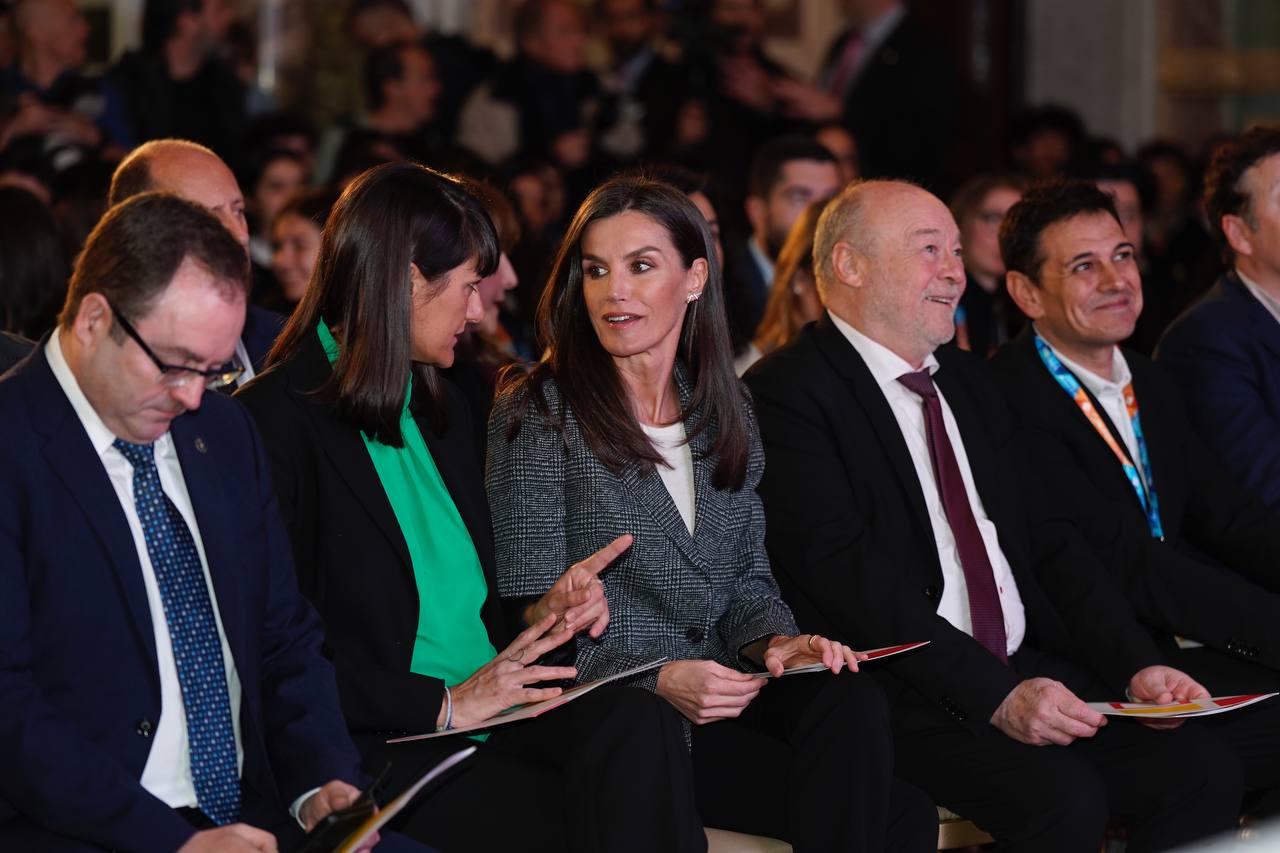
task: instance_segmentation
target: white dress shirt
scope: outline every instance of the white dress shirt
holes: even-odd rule
[[[1050,344],[1050,348],[1066,368],[1072,372],[1081,383],[1097,400],[1116,429],[1145,486],[1149,487],[1146,472],[1141,464],[1136,436],[1124,398],[1124,389],[1132,380],[1131,371],[1120,349],[1116,347],[1113,356],[1111,378],[1105,379],[1068,358]]]
[[[666,462],[666,466],[658,466],[658,471],[664,485],[676,506],[690,534],[694,533],[696,496],[692,452],[686,440],[686,434],[682,423],[677,423],[668,426],[660,427],[641,424],[642,429]]]
[[[751,236],[747,240],[748,253],[755,264],[762,278],[766,293],[771,289],[775,271],[775,265],[773,261],[759,244],[755,236]]]
[[[1236,268],[1236,273],[1249,292],[1262,303],[1262,304],[1276,320],[1280,323],[1280,300],[1263,289],[1255,282],[1245,276]]]
[[[906,444],[921,487],[933,532],[944,584],[937,612],[941,617],[966,634],[973,635],[966,580],[953,533],[942,504],[929,450],[922,398],[897,381],[898,377],[918,370],[894,352],[867,337],[841,318],[829,313],[836,326],[863,359],[890,406]],[[1008,655],[1013,655],[1022,645],[1026,628],[1024,607],[1010,566],[1000,547],[997,530],[986,512],[976,488],[962,437],[942,390],[938,389],[944,423],[991,566],[1002,610]],[[933,375],[940,368],[937,360],[930,354],[922,365]]]
[[[154,730],[151,748],[140,781],[142,787],[172,808],[198,806],[191,769],[186,714],[160,592],[133,497],[133,465],[112,445],[115,438],[83,393],[62,352],[59,332],[54,332],[44,350],[53,373],[72,406],[101,461],[118,498],[130,530],[142,572],[151,617],[157,660],[161,697],[161,713]],[[226,673],[238,767],[242,772],[244,755],[240,723],[241,686],[221,620],[198,525],[171,434],[167,432],[154,443],[155,459],[161,486],[188,525],[200,558],[214,612]]]

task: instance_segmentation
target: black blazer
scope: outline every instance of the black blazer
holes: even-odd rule
[[[1155,359],[1174,377],[1186,399],[1195,403],[1187,412],[1201,439],[1222,458],[1229,471],[1271,507],[1280,509],[1280,324],[1232,272],[1222,277],[1206,296],[1173,324],[1161,339]]]
[[[825,314],[787,345],[759,362],[745,377],[755,401],[766,452],[766,469],[759,490],[766,509],[768,551],[781,587],[802,629],[835,636],[861,649],[917,640],[932,640],[930,649],[873,668],[892,695],[908,686],[937,702],[958,721],[976,732],[985,730],[992,714],[1020,679],[979,644],[936,614],[944,583],[921,486],[892,409],[859,354]],[[935,354],[941,366],[934,378],[955,415],[982,502],[998,530],[1001,546],[1012,568],[1026,612],[1026,644],[1084,663],[1118,693],[1136,670],[1160,661],[1159,651],[1101,572],[1090,568],[1090,554],[1069,526],[1047,512],[1035,486],[1019,473],[1013,420],[980,357],[945,347]]]
[[[0,331],[0,374],[5,373],[8,369],[22,360],[33,347],[34,343],[15,334]]]
[[[418,620],[419,595],[404,537],[358,430],[341,421],[317,391],[332,373],[318,336],[312,334],[292,358],[267,370],[237,394],[257,420],[273,471],[282,513],[292,542],[301,588],[317,607],[326,628],[326,652],[335,664],[344,714],[353,732],[423,731],[433,726],[443,698],[443,681],[409,672]],[[441,433],[434,432],[423,412],[415,415],[423,437],[475,545],[490,590],[495,589],[493,545],[489,513],[466,404],[458,390],[444,382],[448,427]],[[495,648],[502,649],[513,635],[496,594],[490,594],[480,612]]]
[[[1109,447],[1040,361],[1029,329],[1002,349],[993,362],[1011,405],[1022,423],[1025,443],[1050,488],[1048,496],[1073,521],[1128,596],[1140,618],[1162,635],[1180,634],[1237,655],[1280,669],[1280,622],[1276,599],[1260,589],[1280,590],[1280,514],[1267,510],[1232,479],[1197,437],[1187,417],[1180,393],[1167,375],[1145,357],[1126,350],[1159,503],[1165,541],[1152,539],[1142,506]],[[1112,421],[1097,407],[1120,446],[1125,447]]]

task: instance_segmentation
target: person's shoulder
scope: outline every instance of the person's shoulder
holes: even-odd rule
[[[1157,348],[1157,352],[1167,352],[1189,346],[1203,346],[1207,344],[1226,344],[1234,340],[1239,340],[1242,329],[1241,321],[1248,316],[1251,306],[1242,296],[1252,298],[1242,287],[1223,277],[1200,300],[1188,308],[1169,325]]]
[[[0,332],[0,374],[4,373],[10,368],[19,362],[31,352],[34,346],[34,342],[9,332]]]
[[[769,385],[775,382],[792,383],[801,382],[814,375],[814,365],[820,354],[817,342],[817,331],[816,324],[811,323],[800,330],[784,345],[761,357],[744,373],[743,378],[748,388],[754,388],[759,385]]]

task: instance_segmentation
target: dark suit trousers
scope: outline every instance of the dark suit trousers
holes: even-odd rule
[[[640,689],[606,686],[535,719],[495,729],[470,761],[416,806],[392,823],[392,828],[445,852],[496,850],[611,853],[663,851],[705,851],[706,839],[694,808],[689,763],[679,715],[666,701]],[[375,774],[391,761],[390,790],[397,793],[443,757],[473,742],[462,736],[412,743],[386,745],[383,737],[354,736],[366,760],[365,771]]]
[[[692,727],[692,755],[699,810],[706,825],[781,838],[790,842],[796,853],[854,851],[934,852],[937,840],[937,812],[932,802],[917,789],[895,779],[888,706],[880,687],[866,674],[825,675],[818,673],[771,680],[739,718]]]
[[[1014,741],[992,726],[977,735],[962,727],[934,703],[908,687],[892,699],[899,776],[923,789],[939,803],[966,817],[1004,843],[1001,850],[1074,853],[1096,853],[1109,818],[1120,821],[1128,828],[1128,853],[1166,850],[1234,827],[1243,792],[1242,770],[1235,754],[1193,721],[1174,731],[1154,731],[1133,720],[1113,718],[1092,738],[1077,740],[1069,746],[1031,746]],[[1087,702],[1119,698],[1080,668],[1058,658],[1024,647],[1009,662],[1021,678],[1047,677],[1059,680]]]

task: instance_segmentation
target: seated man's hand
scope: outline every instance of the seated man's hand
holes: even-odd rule
[[[1144,668],[1133,675],[1128,686],[1129,696],[1136,702],[1159,704],[1179,703],[1209,697],[1209,691],[1185,673],[1167,666],[1156,665]],[[1175,729],[1183,723],[1184,719],[1142,719],[1143,724],[1155,729]]]
[[[609,613],[603,587],[598,576],[631,546],[633,539],[632,534],[623,534],[598,551],[567,569],[564,573],[538,601],[526,608],[523,614],[526,624],[534,625],[552,613],[556,616],[556,631],[567,629],[575,633],[586,629],[591,637],[597,639],[602,635],[609,622]]]
[[[1078,738],[1093,736],[1100,727],[1106,724],[1105,717],[1089,707],[1060,682],[1046,678],[1034,678],[1022,682],[1004,699],[991,718],[991,723],[1014,740],[1036,746],[1052,744],[1066,746]]]
[[[197,832],[179,849],[178,853],[247,853],[276,853],[277,849],[276,839],[272,834],[242,823],[236,823],[214,829]]]
[[[299,818],[308,832],[320,821],[332,812],[349,807],[358,799],[361,793],[355,786],[341,780],[332,780],[305,801],[299,809]],[[381,838],[376,833],[353,853],[363,853],[373,849]]]

